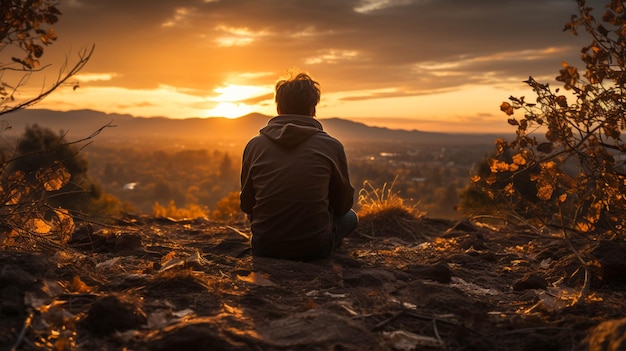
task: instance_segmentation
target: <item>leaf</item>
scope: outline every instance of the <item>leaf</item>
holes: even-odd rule
[[[507,102],[503,102],[500,106],[501,111],[505,112],[509,116],[514,114],[514,110],[513,106],[509,103]]]
[[[93,291],[93,287],[89,286],[81,280],[79,276],[74,276],[69,287],[72,292],[81,293],[89,293]]]
[[[525,165],[527,162],[524,156],[520,153],[516,154],[512,157],[512,159],[513,163],[517,165]]]
[[[552,195],[554,190],[552,186],[549,184],[540,184],[542,185],[538,186],[537,197],[541,200],[546,201],[550,199]]]
[[[69,182],[71,178],[71,174],[66,171],[63,166],[46,169],[41,177],[44,182],[44,186],[45,190],[50,191],[55,191],[59,190]]]
[[[513,184],[514,183],[510,183],[506,185],[504,189],[507,195],[511,196],[512,195],[515,193],[515,188]]]
[[[53,228],[54,228],[55,232],[60,235],[63,242],[65,242],[71,238],[71,236],[74,232],[75,228],[75,224],[73,218],[68,210],[58,208],[54,210],[56,217],[56,222]]]
[[[544,143],[540,143],[537,147],[537,150],[540,152],[545,153],[547,154],[552,152],[553,150],[553,143],[551,142],[542,142]]]
[[[490,169],[492,173],[496,173],[510,170],[510,167],[508,163],[494,159],[492,159],[490,163]]]
[[[268,279],[266,274],[265,276],[254,272],[250,272],[247,276],[237,275],[237,279],[260,286],[274,286],[275,284]]]
[[[32,218],[27,222],[29,226],[27,226],[29,230],[35,233],[41,234],[45,234],[49,233],[52,228],[52,226],[45,221],[41,219],[37,218]]]
[[[38,45],[33,45],[32,47],[32,51],[33,55],[37,58],[40,58],[43,54],[44,50],[42,46]]]

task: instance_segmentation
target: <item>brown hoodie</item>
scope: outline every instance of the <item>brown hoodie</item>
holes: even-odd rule
[[[253,245],[266,255],[285,258],[296,259],[313,255],[321,251],[329,242],[332,229],[332,216],[348,213],[353,204],[354,189],[349,180],[346,157],[342,144],[324,132],[320,123],[311,116],[293,115],[280,115],[271,119],[258,135],[251,139],[244,150],[242,163],[240,204],[243,211],[251,217],[252,241]]]

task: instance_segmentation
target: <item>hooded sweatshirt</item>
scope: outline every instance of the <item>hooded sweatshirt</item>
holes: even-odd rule
[[[292,259],[296,259],[314,255],[324,249],[330,241],[333,225],[333,215],[341,215],[347,213],[353,205],[354,189],[349,180],[345,151],[341,143],[324,132],[321,124],[311,116],[295,115],[280,115],[271,119],[265,127],[260,130],[260,134],[250,140],[244,150],[242,164],[240,204],[242,210],[251,218],[252,246],[269,256]]]

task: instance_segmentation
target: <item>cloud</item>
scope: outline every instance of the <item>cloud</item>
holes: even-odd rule
[[[73,78],[81,82],[89,82],[106,81],[110,81],[110,80],[119,75],[116,73],[81,73],[74,75]]]
[[[264,0],[155,0],[148,2],[121,0],[74,1],[61,3],[62,18],[55,28],[60,39],[47,50],[56,51],[58,60],[76,47],[96,43],[96,52],[87,67],[91,72],[118,72],[114,77],[82,76],[101,85],[110,81],[129,90],[149,91],[162,85],[187,89],[196,97],[212,96],[215,89],[230,84],[243,85],[271,85],[286,68],[297,66],[312,73],[321,83],[324,94],[343,94],[336,101],[352,101],[383,97],[428,95],[458,90],[470,85],[505,85],[522,81],[530,75],[549,78],[556,76],[563,60],[575,65],[579,62],[579,48],[592,40],[584,36],[578,37],[562,32],[563,26],[576,11],[576,2],[571,0],[294,0],[286,1]],[[591,4],[597,6],[598,0],[591,0]]]

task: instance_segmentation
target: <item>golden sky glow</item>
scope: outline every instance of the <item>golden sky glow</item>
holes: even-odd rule
[[[81,86],[74,90],[72,83],[58,90],[36,107],[60,110],[92,109],[110,113],[125,113],[142,117],[161,116],[176,118],[223,116],[233,118],[253,112],[274,115],[273,86],[290,67],[297,67],[312,74],[322,85],[322,100],[317,110],[319,118],[339,117],[392,128],[463,132],[512,131],[498,106],[510,96],[531,96],[531,91],[521,82],[531,75],[538,80],[553,83],[563,60],[580,67],[579,50],[591,39],[562,32],[563,26],[576,11],[575,1],[565,0],[502,1],[498,0],[296,0],[279,2],[266,0],[197,0],[134,2],[115,0],[61,0],[60,9],[63,13],[55,29],[59,39],[45,50],[44,63],[50,63],[45,79],[52,79],[67,56],[71,63],[77,50],[96,44],[95,54],[83,71],[74,78]]]

